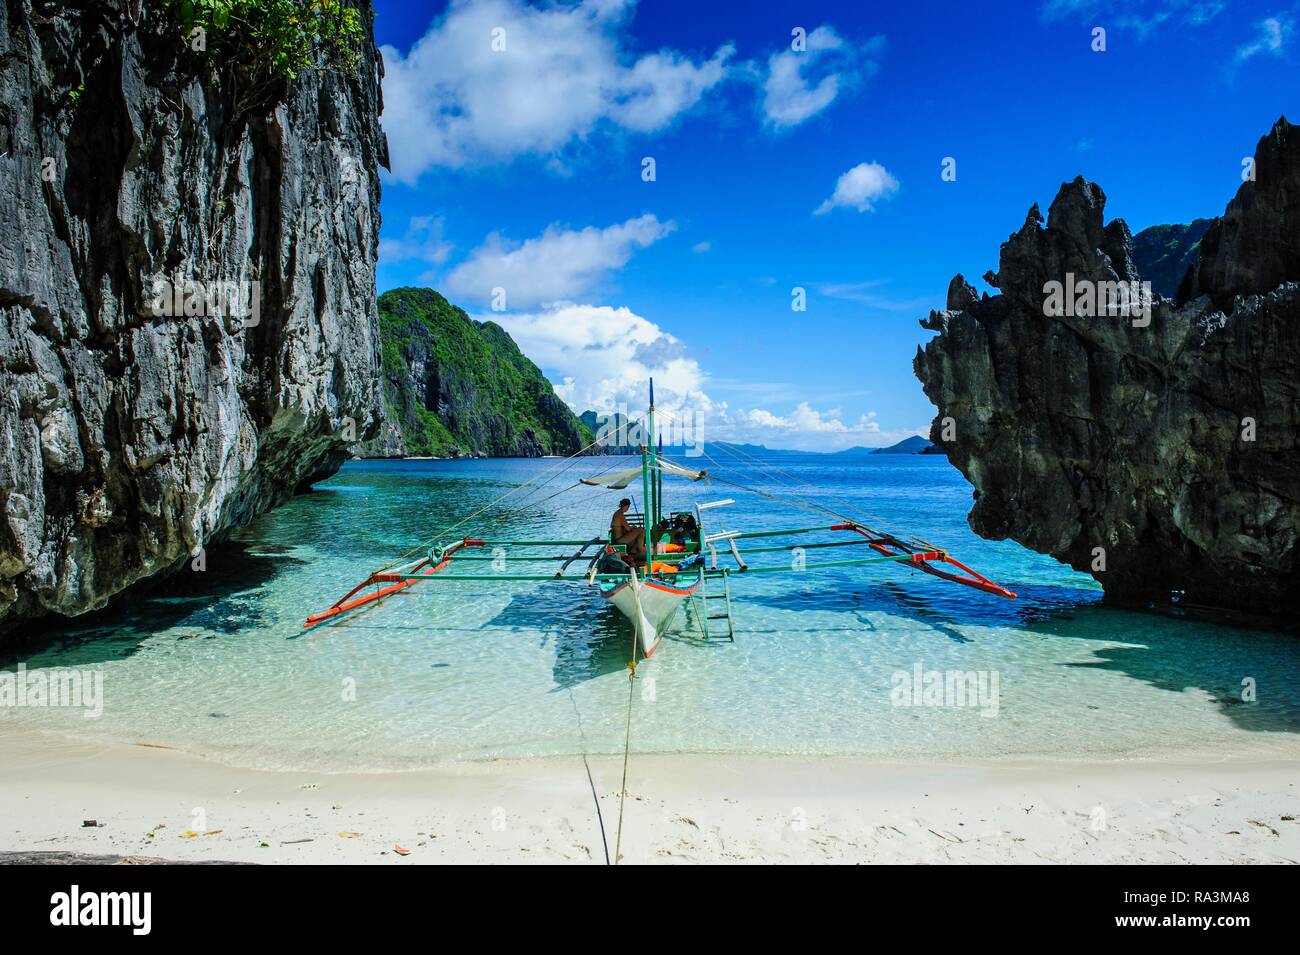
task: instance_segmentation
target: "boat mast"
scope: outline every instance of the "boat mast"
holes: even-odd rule
[[[652,562],[652,525],[657,522],[654,516],[655,507],[652,498],[650,467],[654,437],[654,405],[653,378],[649,382],[649,403],[647,429],[648,433],[642,448],[642,466],[644,514],[643,518],[646,560],[646,566],[648,569]]]
[[[658,435],[658,448],[656,457],[655,478],[655,505],[656,525],[663,519],[662,502],[662,454],[663,448],[662,435]]]

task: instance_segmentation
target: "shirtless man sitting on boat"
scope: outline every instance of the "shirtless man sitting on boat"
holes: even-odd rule
[[[642,559],[645,554],[643,534],[641,530],[630,525],[627,519],[626,514],[632,502],[626,498],[620,501],[619,506],[611,518],[610,537],[613,544],[626,544],[628,556],[635,559]]]

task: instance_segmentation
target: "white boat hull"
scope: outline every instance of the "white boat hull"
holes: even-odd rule
[[[602,596],[611,603],[633,623],[643,657],[649,658],[654,654],[662,636],[669,628],[681,605],[695,593],[700,583],[699,573],[683,574],[690,581],[669,582],[656,578],[649,578],[635,583],[627,581],[609,589],[602,589]]]

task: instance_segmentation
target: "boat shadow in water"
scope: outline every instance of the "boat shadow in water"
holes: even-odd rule
[[[865,583],[859,579],[846,578],[841,583],[829,577],[817,580],[817,585],[776,593],[743,593],[742,600],[782,610],[798,611],[810,608],[858,615],[864,630],[881,629],[863,614],[880,613],[922,620],[958,643],[971,642],[972,636],[955,628],[1018,627],[1053,616],[1063,611],[1100,602],[1101,592],[1056,585],[1023,585],[1019,587],[1019,599],[1012,601],[973,592],[919,576],[898,580],[881,580]]]
[[[556,657],[553,667],[554,692],[565,690],[597,678],[626,669],[633,643],[633,631],[629,622],[613,607],[604,603],[593,605],[593,595],[584,588],[556,587],[539,595],[535,592],[516,594],[484,627],[540,633],[542,645],[554,641]]]
[[[811,608],[853,615],[855,623],[837,629],[821,625],[807,629],[811,633],[824,633],[834,630],[852,634],[872,633],[881,629],[867,614],[874,611],[917,618],[957,643],[969,643],[971,639],[951,625],[957,622],[934,608],[932,601],[894,582],[884,582],[853,592],[832,587],[804,588],[789,593],[746,595],[737,604],[742,608],[747,602],[777,609],[797,612]],[[786,626],[782,628],[782,633],[798,632]],[[743,609],[738,614],[737,620],[743,620]]]
[[[741,602],[758,604],[775,609],[798,612],[812,607],[820,610],[853,615],[858,625],[840,628],[850,632],[869,632],[882,629],[869,614],[886,614],[919,620],[956,643],[972,643],[972,637],[958,627],[1020,626],[1031,602],[1034,607],[1073,606],[1079,602],[1080,592],[1066,588],[1032,588],[1025,603],[1008,601],[979,594],[970,594],[943,583],[921,580],[885,580],[868,583],[850,579],[840,583],[830,579],[819,579],[816,585],[775,593],[744,593]],[[820,626],[816,630],[823,633],[827,628]]]
[[[124,659],[140,651],[144,641],[165,630],[181,628],[176,640],[201,639],[210,640],[252,632],[269,625],[264,609],[262,588],[292,565],[308,563],[278,549],[232,541],[206,546],[204,571],[194,571],[189,564],[167,578],[147,581],[116,597],[107,608],[74,618],[51,616],[38,619],[16,635],[16,641],[0,658],[0,669],[22,662],[30,667],[84,666]]]
[[[1188,620],[1172,619],[1164,614],[1114,608],[1094,603],[1044,617],[1025,626],[1025,631],[1041,637],[1095,641],[1106,644],[1091,651],[1097,659],[1062,663],[1062,667],[1111,671],[1167,692],[1181,694],[1198,689],[1209,696],[1204,705],[1216,707],[1239,729],[1258,732],[1300,733],[1300,640],[1291,634],[1273,633]]]

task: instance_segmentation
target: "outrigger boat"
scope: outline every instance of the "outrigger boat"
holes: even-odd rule
[[[374,604],[419,582],[510,581],[585,583],[632,622],[637,646],[644,657],[652,657],[684,602],[697,600],[702,638],[734,640],[730,582],[737,576],[894,563],[997,596],[1014,599],[1016,594],[966,566],[944,550],[908,534],[906,539],[840,516],[830,525],[757,531],[713,530],[705,526],[708,512],[736,503],[730,498],[696,502],[691,509],[664,512],[663,479],[667,474],[699,483],[714,478],[764,497],[782,498],[667,460],[660,442],[656,449],[653,380],[639,465],[619,472],[581,479],[576,485],[621,490],[640,479],[644,513],[629,515],[629,523],[641,532],[644,546],[634,554],[608,536],[571,540],[507,540],[449,534],[469,517],[420,548],[417,556],[376,571],[325,610],[308,616],[303,627],[314,627]],[[488,559],[498,568],[501,561],[559,562],[559,569],[543,574],[448,572],[450,568]],[[751,566],[740,551],[741,544],[764,539],[804,537],[824,532],[838,538],[746,548],[746,554],[789,552],[789,563]],[[824,561],[806,561],[807,550],[865,544],[875,556]],[[575,551],[554,555],[512,554],[506,549],[577,547]],[[827,507],[805,504],[806,509],[835,515]],[[480,548],[492,548],[492,556],[469,553]],[[533,482],[527,482],[509,491],[496,503]],[[569,573],[570,567],[585,561],[579,573]],[[726,564],[720,566],[719,549]]]

